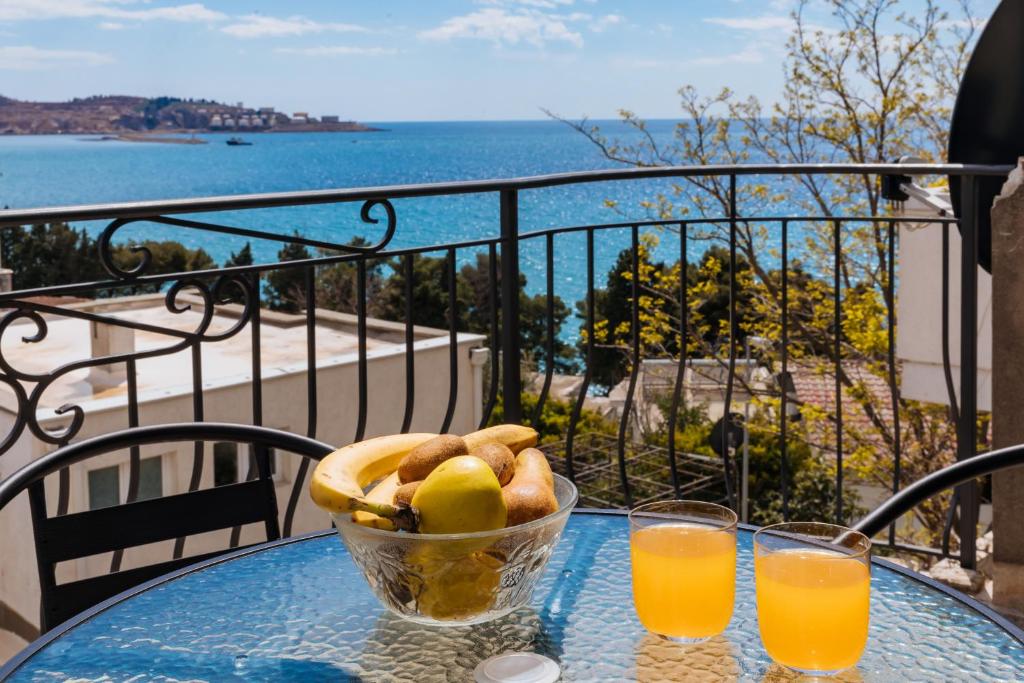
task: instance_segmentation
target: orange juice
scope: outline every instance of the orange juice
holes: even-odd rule
[[[733,532],[692,524],[659,524],[634,531],[631,541],[633,592],[636,611],[643,626],[653,633],[673,638],[702,639],[721,633],[729,623],[733,610],[736,560],[735,537]]]
[[[757,610],[761,637],[766,650],[775,661],[786,666],[808,672],[833,672],[852,667],[860,657],[867,640],[869,619],[870,573],[868,565],[860,559],[838,553],[821,550],[785,549],[772,552],[756,551],[755,566]]]

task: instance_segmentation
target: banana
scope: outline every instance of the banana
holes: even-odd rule
[[[490,427],[470,433],[463,437],[469,451],[473,451],[476,447],[488,443],[496,442],[505,445],[515,454],[526,448],[535,446],[538,440],[538,433],[532,428],[520,425],[510,424],[503,424]]]
[[[369,501],[364,494],[364,487],[396,470],[401,459],[413,448],[435,436],[428,433],[413,433],[377,437],[343,447],[330,454],[320,461],[315,469],[310,482],[310,495],[316,504],[331,513],[353,512],[360,510],[388,517],[393,517],[394,506],[388,501]]]
[[[395,493],[401,484],[396,470],[372,488],[365,498],[368,502],[389,504],[393,503]],[[369,512],[357,511],[352,513],[352,520],[360,525],[387,530],[395,530],[395,524],[389,519]]]

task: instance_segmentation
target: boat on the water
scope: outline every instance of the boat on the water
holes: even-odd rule
[[[230,137],[226,142],[227,145],[232,146],[251,146],[253,143],[242,139],[238,137]]]

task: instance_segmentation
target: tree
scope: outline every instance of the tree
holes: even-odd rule
[[[593,142],[607,158],[633,166],[739,164],[753,160],[780,163],[818,163],[838,160],[857,163],[888,162],[906,155],[942,160],[948,130],[945,123],[978,23],[967,0],[960,3],[956,20],[939,10],[934,0],[922,0],[912,13],[900,11],[895,0],[826,0],[834,26],[824,27],[810,19],[816,5],[801,0],[793,14],[793,27],[786,45],[785,86],[779,102],[767,107],[754,98],[741,99],[728,89],[707,98],[690,85],[679,90],[685,119],[676,126],[672,140],[664,144],[648,132],[645,122],[629,111],[621,111],[622,120],[638,134],[636,141],[611,140],[587,121],[567,122]],[[887,379],[888,319],[896,307],[888,283],[887,224],[876,222],[845,224],[839,264],[841,319],[837,329],[830,310],[833,296],[832,221],[805,224],[804,262],[821,278],[804,278],[790,302],[790,352],[827,374],[837,374],[845,394],[867,418],[868,427],[843,424],[849,464],[866,480],[891,485],[896,437],[890,406],[898,405],[902,440],[901,486],[952,460],[953,428],[940,409],[904,399],[897,394],[872,391],[852,367],[866,367],[874,376]],[[797,176],[788,184],[740,183],[737,203],[746,215],[771,215],[773,210],[791,214],[796,204],[808,215],[885,215],[876,180],[865,176]],[[737,249],[750,268],[742,285],[756,314],[737,330],[725,330],[725,338],[754,334],[778,340],[781,311],[780,277],[772,270],[778,239],[767,224],[741,220],[736,223]],[[683,178],[669,193],[646,202],[649,211],[660,218],[727,215],[730,204],[728,177]],[[923,505],[914,511],[934,542],[940,532],[947,498]],[[807,425],[836,426],[836,416],[810,405],[801,407]],[[659,319],[657,307],[648,306],[642,323],[664,337],[680,331]],[[710,238],[727,244],[728,226],[709,225]],[[664,292],[679,283],[675,281],[651,279],[651,289]],[[837,358],[831,342],[840,331],[842,341]],[[778,364],[777,352],[767,360]]]
[[[273,270],[267,275],[264,293],[269,309],[291,313],[297,312],[305,306],[307,269],[298,267],[284,267]],[[311,259],[312,256],[307,248],[302,244],[291,242],[283,246],[278,252],[277,257],[280,262]],[[299,237],[296,231],[294,236]]]
[[[498,321],[499,336],[501,327],[500,263],[494,265],[499,274],[495,284],[497,295],[492,302],[489,278],[490,266],[486,255],[477,253],[475,261],[463,265],[457,274],[455,297],[456,301],[455,326],[458,330],[487,335],[491,334],[491,312],[495,306],[499,312]],[[413,275],[412,316],[414,324],[444,329],[449,327],[449,270],[447,258],[415,254],[412,262]],[[525,292],[527,278],[520,274],[520,312],[519,325],[522,355],[529,366],[536,367],[546,359],[547,327],[547,295],[528,296]],[[373,315],[391,320],[404,321],[406,316],[406,281],[404,261],[393,261],[390,265],[392,273],[381,286],[377,295],[371,302],[370,310]],[[555,337],[552,341],[556,371],[568,371],[574,368],[571,348],[557,335],[569,314],[569,308],[556,296],[552,303]]]
[[[318,267],[316,279],[316,298],[318,306],[332,310],[354,314],[358,312],[358,261],[349,260]],[[365,293],[366,299],[372,302],[376,299],[383,285],[385,263],[379,259],[366,259],[365,266],[366,270]],[[349,244],[356,247],[368,246],[369,242],[361,237],[356,237]],[[322,255],[329,255],[329,252],[322,252]]]
[[[13,280],[16,290],[59,285],[70,283],[109,279],[110,275],[104,270],[97,253],[97,243],[84,230],[77,230],[64,223],[34,225],[27,229],[19,227],[4,230],[0,235],[3,265],[13,271]],[[146,241],[138,245],[148,250],[151,255],[146,274],[162,274],[211,269],[217,266],[205,250],[188,248],[175,241]],[[118,267],[128,269],[138,264],[139,256],[127,244],[116,244],[111,247],[111,257]],[[120,288],[98,291],[93,295],[104,296],[159,291],[159,284],[121,286]]]
[[[248,266],[253,265],[254,261],[250,242],[247,241],[245,245],[237,252],[232,252],[224,264],[224,268],[240,266]]]

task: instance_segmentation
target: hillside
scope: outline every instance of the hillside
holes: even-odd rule
[[[129,96],[97,96],[73,99],[65,102],[38,102],[22,101],[0,96],[0,134],[12,135],[35,134],[103,134],[241,131],[246,132],[367,131],[373,129],[353,121],[341,121],[335,116],[325,116],[319,119],[300,114],[289,116],[270,107],[256,109],[240,105],[230,105],[208,100],[195,100],[170,97],[148,98]]]

